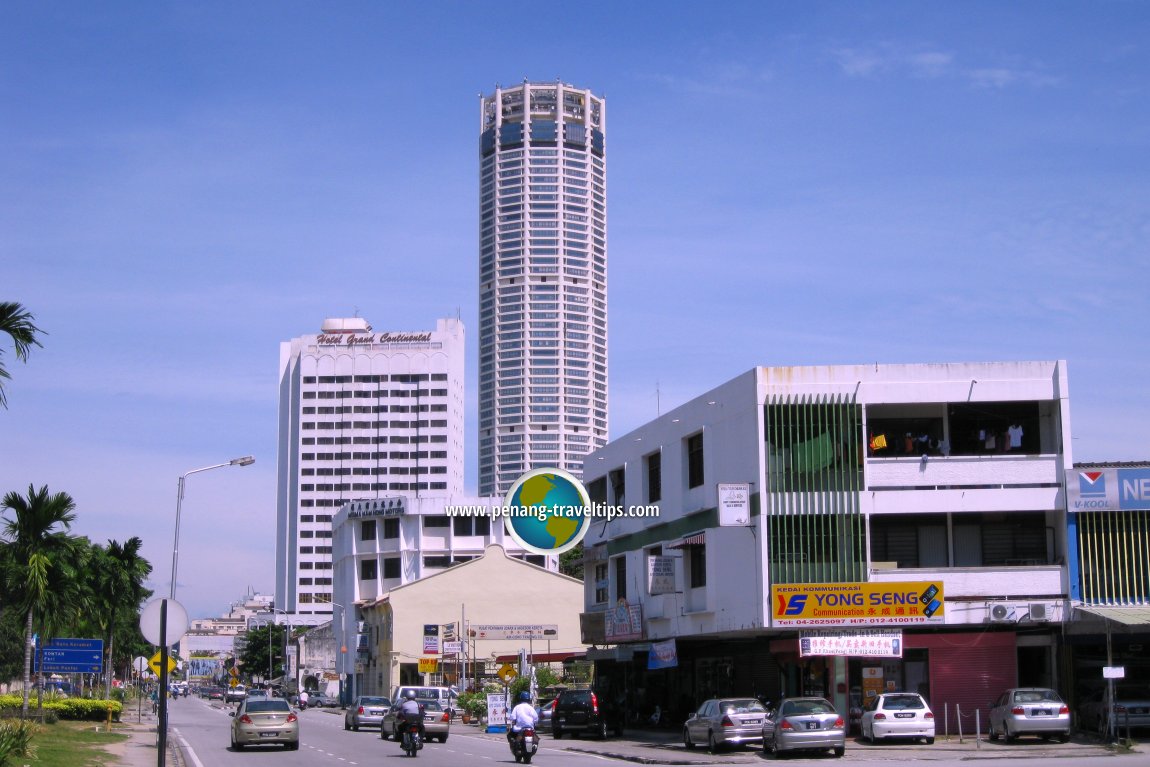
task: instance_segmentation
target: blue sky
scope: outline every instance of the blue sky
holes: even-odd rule
[[[217,614],[247,589],[273,590],[278,342],[317,330],[323,317],[362,314],[379,330],[423,330],[458,312],[468,327],[468,483],[475,488],[478,96],[500,84],[559,79],[607,97],[611,432],[615,436],[755,365],[1067,359],[1075,460],[1148,460],[1150,349],[1146,333],[1150,252],[1150,5],[1136,2],[902,3],[587,2],[578,4],[405,2],[12,2],[0,4],[0,297],[25,303],[47,334],[24,366],[8,351],[10,408],[0,413],[0,491],[44,484],[76,497],[77,531],[99,541],[141,535],[159,593],[168,589],[177,476],[250,452],[258,463],[190,477],[181,532],[179,596],[193,615]]]

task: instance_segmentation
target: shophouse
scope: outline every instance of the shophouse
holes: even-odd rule
[[[1068,591],[1064,473],[1071,466],[1069,406],[1065,361],[755,368],[595,451],[586,460],[583,477],[593,501],[615,505],[658,504],[659,520],[619,518],[595,524],[586,538],[584,640],[595,645],[599,686],[627,699],[640,717],[656,707],[680,720],[707,696],[824,694],[843,710],[856,709],[877,690],[920,690],[939,712],[939,730],[956,729],[955,706],[967,717],[1014,684],[1056,684],[1064,661],[1055,642],[1066,614]]]
[[[1071,544],[1069,561],[1073,621],[1067,626],[1067,642],[1073,678],[1066,691],[1081,714],[1080,725],[1099,728],[1105,725],[1097,716],[1107,706],[1097,706],[1107,690],[1107,676],[1114,676],[1119,702],[1128,690],[1144,700],[1150,693],[1150,657],[1145,650],[1150,646],[1150,462],[1076,463],[1066,477],[1068,521]]]

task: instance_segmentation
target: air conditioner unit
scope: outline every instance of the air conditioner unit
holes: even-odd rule
[[[1013,604],[1001,603],[994,603],[989,606],[988,613],[988,620],[991,622],[1017,622],[1016,608]]]
[[[1028,607],[1028,616],[1031,621],[1048,621],[1050,618],[1048,605],[1044,603],[1030,603]]]

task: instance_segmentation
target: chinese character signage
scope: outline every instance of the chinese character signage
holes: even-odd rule
[[[648,574],[649,594],[656,595],[671,593],[675,593],[675,558],[668,556],[648,556]]]
[[[803,630],[800,634],[800,657],[823,655],[861,657],[902,657],[902,631],[898,629]]]
[[[939,580],[925,582],[777,584],[772,587],[772,625],[778,627],[944,624],[944,605],[943,582]]]
[[[630,604],[623,600],[619,600],[618,606],[605,612],[605,637],[607,642],[616,642],[637,640],[643,638],[642,613],[641,604]]]

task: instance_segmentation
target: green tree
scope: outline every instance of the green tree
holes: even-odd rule
[[[286,625],[272,623],[248,630],[236,644],[240,648],[236,656],[243,674],[249,678],[256,675],[263,676],[270,674],[270,678],[280,677],[284,675],[284,658],[283,654]]]
[[[583,580],[584,574],[584,567],[583,563],[584,551],[584,546],[581,541],[577,545],[559,555],[559,573],[581,580]]]
[[[0,332],[7,333],[11,339],[18,359],[25,362],[32,345],[42,346],[36,336],[43,333],[33,322],[34,317],[21,304],[14,302],[0,302]],[[4,386],[4,381],[11,378],[3,359],[4,349],[0,348],[0,406],[7,408],[7,401]]]
[[[114,675],[116,638],[119,629],[134,622],[142,603],[151,593],[143,584],[152,570],[151,564],[140,555],[142,544],[140,537],[132,537],[122,544],[110,539],[106,547],[95,545],[92,549],[92,566],[89,570],[91,585],[91,599],[94,609],[93,613],[106,644],[107,659],[106,678],[106,695],[110,696],[111,682]]]
[[[31,484],[26,498],[13,491],[4,496],[2,508],[14,514],[14,518],[4,518],[2,538],[3,554],[0,564],[3,584],[9,597],[25,617],[24,667],[23,672],[24,689],[22,711],[27,714],[31,673],[33,621],[38,613],[46,618],[45,624],[61,622],[79,606],[79,591],[75,584],[81,580],[77,568],[82,565],[83,540],[68,533],[75,518],[73,498],[62,492],[50,495],[46,485],[37,490]]]

